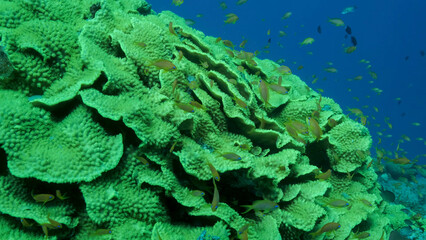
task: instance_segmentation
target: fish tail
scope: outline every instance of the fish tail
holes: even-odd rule
[[[241,207],[249,208],[244,212],[241,214],[243,214],[247,213],[253,209],[251,205],[241,205]]]

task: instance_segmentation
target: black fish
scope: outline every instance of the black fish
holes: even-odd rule
[[[269,38],[268,41],[268,43],[271,43],[271,38]]]
[[[351,41],[354,47],[355,46],[357,45],[357,41],[355,37],[353,36],[351,36]]]
[[[425,55],[425,52],[422,50],[421,49],[420,54],[422,57]]]
[[[322,30],[320,24],[317,28],[317,31],[320,35],[322,32]]]
[[[348,25],[345,30],[347,34],[351,35],[352,33],[352,31],[350,27]]]
[[[406,62],[409,58],[409,56],[406,56],[405,58]]]

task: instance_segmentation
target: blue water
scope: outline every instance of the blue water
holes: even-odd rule
[[[426,115],[425,111],[426,97],[426,56],[421,56],[420,51],[426,51],[426,30],[424,26],[426,16],[423,11],[426,7],[426,2],[410,0],[342,1],[332,0],[316,1],[291,0],[283,2],[275,0],[248,0],[244,5],[236,5],[237,0],[225,1],[228,9],[222,10],[218,1],[185,0],[183,4],[177,7],[172,4],[172,0],[156,0],[150,2],[157,13],[168,9],[183,17],[196,21],[193,26],[206,34],[230,40],[237,46],[244,39],[248,40],[244,50],[249,52],[262,51],[258,58],[268,58],[274,60],[285,59],[283,65],[287,65],[313,89],[324,89],[323,95],[334,99],[348,113],[347,108],[360,108],[368,118],[368,127],[373,137],[374,145],[390,152],[390,157],[394,157],[395,151],[402,135],[408,136],[411,141],[404,140],[400,143],[399,156],[404,155],[410,159],[418,159],[420,164],[426,164],[426,140],[415,140],[421,138],[426,139]],[[351,54],[344,53],[344,48],[352,45],[349,37],[345,40],[345,27],[337,27],[328,22],[328,18],[341,18],[352,30],[352,34],[358,42],[356,51]],[[234,24],[223,24],[227,13],[235,13],[240,19]],[[378,76],[377,80],[372,79],[365,63],[360,63],[361,58],[370,61],[371,68]],[[312,45],[302,46],[298,43],[310,36],[316,40]],[[341,10],[352,5],[357,5],[355,12],[343,15]],[[338,73],[329,73],[324,71],[324,67],[330,67],[326,62],[332,62]],[[346,80],[359,75],[363,76],[363,80],[350,82]],[[280,19],[287,12],[293,12],[287,20]],[[370,89],[378,88],[384,91],[379,95]],[[314,73],[319,79],[315,84],[311,84]],[[279,37],[279,30],[286,32],[287,36]],[[385,121],[386,116],[392,125],[392,130]],[[316,31],[319,24],[322,30],[321,35]],[[268,42],[271,38],[270,48],[264,49]],[[412,126],[413,122],[421,123],[421,126]],[[296,70],[301,64],[305,68]],[[377,107],[379,112],[374,111],[373,107]],[[267,35],[268,28],[272,33]],[[268,49],[269,53],[262,52]],[[311,50],[312,55],[307,54]]]

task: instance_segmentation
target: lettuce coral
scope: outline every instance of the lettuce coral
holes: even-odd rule
[[[0,83],[0,125],[1,161],[7,166],[1,176],[0,222],[8,225],[0,235],[41,238],[44,234],[40,228],[36,235],[31,226],[18,230],[10,217],[25,218],[40,225],[46,223],[47,212],[64,225],[64,229],[53,229],[48,233],[55,238],[85,239],[88,235],[107,234],[116,239],[235,239],[243,226],[249,239],[303,239],[329,222],[340,222],[341,228],[322,238],[347,239],[358,229],[370,232],[372,238],[379,239],[383,230],[389,233],[393,224],[400,228],[400,222],[388,220],[386,213],[393,209],[380,197],[376,173],[366,167],[371,140],[368,129],[345,116],[337,103],[313,91],[297,75],[281,75],[275,70],[280,66],[272,61],[253,57],[247,58],[213,38],[187,26],[184,20],[170,12],[154,13],[146,2],[141,0],[119,1],[64,1],[59,8],[57,1],[42,0],[31,3],[25,0],[0,1],[0,32],[5,50],[15,68],[12,78]],[[323,135],[318,138],[304,132],[289,133],[284,123],[291,121],[305,122],[314,116]],[[67,198],[37,204],[31,197],[31,192],[51,194],[58,189],[67,189]],[[278,209],[246,212],[243,206],[263,199],[278,203]],[[342,198],[350,203],[350,207],[332,208],[326,202]],[[267,82],[273,86],[285,87],[289,92],[273,91],[260,82]],[[211,203],[216,191],[220,196],[217,210],[212,212]],[[174,70],[155,66],[158,60],[176,66]],[[212,165],[220,176],[220,181],[213,182]],[[332,175],[321,179],[315,177],[328,170]],[[14,205],[24,206],[24,210],[12,211]],[[334,127],[327,123],[332,117],[337,122]]]

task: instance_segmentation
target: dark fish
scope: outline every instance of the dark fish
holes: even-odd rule
[[[355,46],[357,45],[357,41],[355,37],[353,36],[351,36],[351,41],[354,47]]]
[[[409,209],[405,208],[403,209],[401,209],[401,211],[407,214],[410,214],[411,212]]]
[[[409,58],[409,56],[406,56],[404,59],[407,61]]]
[[[385,190],[380,193],[380,194],[383,199],[388,202],[393,202],[395,201],[395,197],[394,193],[393,193],[389,191]]]
[[[411,220],[407,219],[405,219],[404,222],[406,224],[409,226],[414,225],[414,224]]]
[[[425,55],[425,52],[422,50],[421,49],[420,54],[422,57]]]
[[[344,38],[347,39],[348,37],[348,35],[346,33]]]
[[[322,30],[320,24],[317,28],[317,31],[320,35],[322,32]]]
[[[269,38],[268,41],[268,43],[271,43],[271,38]]]
[[[350,27],[348,26],[347,25],[345,30],[347,34],[351,35],[352,33],[352,31]]]

